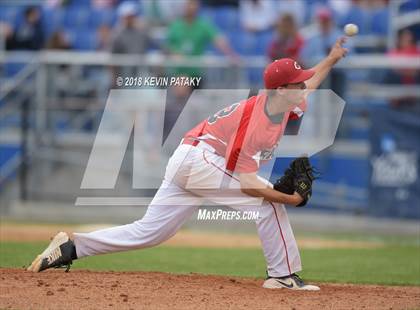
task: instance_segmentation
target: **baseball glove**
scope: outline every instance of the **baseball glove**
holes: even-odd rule
[[[294,175],[293,171],[289,168],[287,168],[284,173],[284,174],[281,178],[277,180],[273,186],[274,189],[280,192],[291,195],[295,192]]]
[[[290,166],[286,169],[285,173],[281,178],[277,180],[273,187],[274,189],[287,194],[291,195],[296,191],[304,200],[296,207],[301,207],[306,205],[312,194],[312,183],[315,178],[314,174],[314,170],[309,161],[308,157],[300,157],[291,162]]]

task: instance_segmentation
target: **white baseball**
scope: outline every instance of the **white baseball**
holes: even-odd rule
[[[344,28],[344,33],[348,36],[353,36],[357,34],[358,32],[358,26],[355,24],[349,23],[351,24],[346,24]]]

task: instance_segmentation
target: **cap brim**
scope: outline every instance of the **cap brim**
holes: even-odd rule
[[[294,80],[289,81],[290,84],[298,83],[303,82],[311,78],[315,73],[315,71],[311,70],[303,70],[299,73],[300,74],[293,79]]]

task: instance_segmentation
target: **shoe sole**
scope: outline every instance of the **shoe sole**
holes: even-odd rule
[[[295,290],[314,291],[319,291],[320,289],[319,287],[312,285],[305,285],[302,287],[292,286],[294,287],[288,287],[283,285],[276,281],[269,281],[272,279],[269,279],[265,281],[263,285],[263,288],[272,289],[284,289]]]
[[[38,272],[40,272],[40,268],[43,260],[44,260],[44,258],[48,257],[53,250],[69,240],[69,236],[64,232],[59,232],[53,239],[50,243],[48,247],[40,254],[38,255],[27,269],[27,271]]]

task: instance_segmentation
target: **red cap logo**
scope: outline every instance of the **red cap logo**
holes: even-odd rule
[[[289,84],[293,84],[302,82],[309,79],[313,76],[315,72],[311,70],[303,70],[299,64],[295,60],[288,58],[284,58],[282,59],[276,60],[270,64],[265,68],[264,75],[264,83],[266,89],[275,89],[282,86]]]

